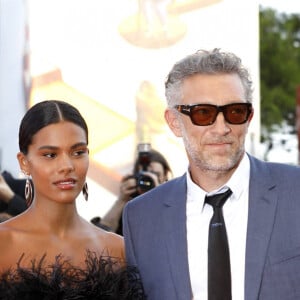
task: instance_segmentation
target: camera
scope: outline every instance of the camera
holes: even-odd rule
[[[142,167],[142,170],[136,173],[134,176],[136,180],[137,184],[137,195],[143,194],[144,193],[155,187],[155,184],[153,180],[150,176],[144,174],[144,171],[148,171],[148,167],[151,162],[151,155],[150,151],[152,146],[148,143],[140,143],[137,148],[138,152],[137,165]]]

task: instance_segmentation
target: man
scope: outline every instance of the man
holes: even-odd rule
[[[263,162],[245,153],[245,139],[249,125],[253,115],[252,100],[252,83],[248,73],[237,56],[215,49],[211,51],[200,51],[185,58],[175,64],[168,76],[166,83],[166,95],[168,106],[165,112],[165,118],[172,132],[183,139],[189,163],[188,171],[182,177],[174,179],[129,202],[124,210],[124,233],[127,259],[129,264],[135,265],[139,268],[146,293],[149,300],[203,299],[264,300],[300,299],[300,186],[298,182],[300,177],[300,168],[292,166]],[[225,272],[224,266],[211,268],[211,262],[218,259],[218,254],[212,260],[209,248],[211,227],[224,227],[222,222],[213,223],[210,227],[210,220],[213,214],[213,207],[205,201],[207,194],[217,194],[229,189],[233,192],[223,207],[223,211],[229,247],[230,264],[229,277],[229,297],[210,295],[214,292],[222,291],[223,287],[210,281],[210,274],[217,270],[222,277]]]

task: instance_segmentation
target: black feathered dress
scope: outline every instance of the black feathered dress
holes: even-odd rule
[[[54,263],[50,265],[46,265],[45,260],[46,254],[40,260],[31,260],[31,267],[21,267],[22,256],[17,264],[16,268],[12,268],[3,272],[0,276],[0,300],[7,300],[95,300],[142,300],[146,299],[138,271],[135,267],[123,266],[115,259],[107,256],[97,256],[94,252],[86,252],[85,268],[79,268],[72,265],[60,255],[56,257]]]

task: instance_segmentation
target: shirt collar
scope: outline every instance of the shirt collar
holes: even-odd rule
[[[232,194],[229,201],[235,201],[239,199],[243,191],[248,188],[250,175],[250,163],[248,155],[245,154],[242,159],[237,168],[231,177],[226,184],[219,188],[209,193],[208,193],[192,181],[191,176],[189,170],[186,172],[187,176],[187,201],[193,201],[201,199],[203,206],[204,204],[204,199],[207,194],[211,195],[223,192],[228,188],[232,189]],[[241,177],[243,179],[241,182]]]
[[[238,167],[233,174],[229,180],[226,184],[232,191],[233,193],[230,199],[233,200],[239,200],[242,193],[245,189],[248,189],[250,176],[250,162],[249,158],[247,154],[244,154],[244,155]]]

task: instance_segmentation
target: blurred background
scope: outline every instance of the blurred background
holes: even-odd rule
[[[167,127],[163,117],[165,107],[164,88],[165,77],[175,62],[183,57],[199,49],[218,48],[236,53],[250,70],[254,84],[254,101],[255,115],[248,135],[247,151],[260,158],[267,160],[298,164],[297,95],[300,103],[300,9],[294,0],[285,1],[263,0],[257,1],[221,0],[0,0],[0,169],[9,171],[17,177],[21,176],[16,157],[18,150],[18,127],[21,119],[27,109],[37,102],[48,99],[59,99],[69,102],[78,108],[87,121],[90,132],[90,167],[88,175],[89,199],[88,203],[78,197],[79,212],[87,219],[105,214],[117,197],[122,176],[132,171],[138,143],[148,142],[167,158],[175,176],[181,175],[187,169],[187,162],[181,141],[175,138]]]

